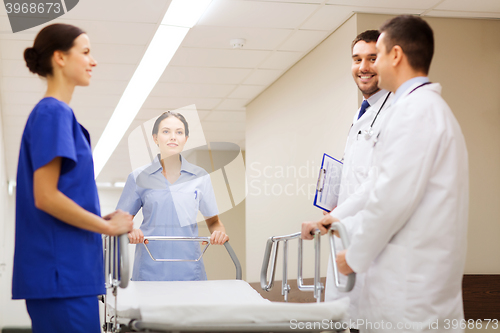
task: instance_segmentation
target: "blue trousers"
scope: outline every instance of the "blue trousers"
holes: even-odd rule
[[[32,321],[32,333],[64,333],[68,332],[77,333],[100,333],[99,307],[97,296],[86,296],[82,297],[42,299],[26,299],[27,309]]]

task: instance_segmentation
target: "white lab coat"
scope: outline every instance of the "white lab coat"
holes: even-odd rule
[[[341,220],[346,217],[354,215],[363,208],[368,198],[369,189],[371,189],[370,180],[368,176],[372,161],[372,153],[373,149],[371,142],[365,138],[364,131],[369,129],[373,122],[372,130],[375,131],[380,128],[386,115],[386,109],[389,106],[394,95],[385,90],[377,92],[378,98],[375,103],[368,108],[363,116],[358,119],[359,110],[355,115],[353,120],[353,124],[349,132],[344,153],[344,157],[341,184],[338,205],[331,213],[332,216]],[[358,310],[359,294],[363,286],[364,274],[357,274],[356,283],[352,291],[346,293],[338,291],[335,285],[332,265],[330,259],[327,274],[325,294],[325,300],[330,301],[345,297],[350,297],[349,318],[354,323],[350,328],[356,328],[355,324],[358,317]],[[353,231],[357,226],[352,223],[346,225],[349,235],[352,236]],[[337,252],[342,250],[341,242],[337,240],[336,245]],[[346,276],[340,275],[340,283],[345,284],[347,280]],[[375,122],[372,121],[379,112]]]
[[[359,317],[372,324],[386,322],[385,329],[375,330],[366,325],[357,327],[363,332],[395,332],[425,332],[463,332],[461,328],[445,330],[447,321],[463,319],[461,286],[466,254],[466,239],[468,212],[468,162],[465,141],[458,123],[448,106],[440,95],[441,87],[438,83],[423,86],[409,94],[418,84],[408,89],[388,110],[384,123],[371,139],[373,147],[373,186],[364,209],[355,215],[341,220],[347,224],[361,224],[353,236],[346,257],[347,263],[356,272],[367,272],[359,309]],[[431,328],[437,319],[440,330]],[[406,328],[417,322],[410,330]],[[387,329],[390,321],[392,329]],[[397,325],[407,326],[400,329]]]

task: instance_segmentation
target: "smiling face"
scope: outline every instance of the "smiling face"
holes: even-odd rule
[[[90,42],[88,36],[85,34],[80,34],[74,41],[73,47],[67,52],[62,55],[64,63],[63,69],[63,74],[68,81],[78,86],[88,86],[92,75],[92,68],[96,66],[97,64],[95,60],[90,53]]]
[[[362,40],[354,44],[352,51],[352,74],[354,79],[364,98],[368,98],[379,90],[378,83],[378,74],[374,67],[374,64],[377,58],[375,42],[366,42]]]
[[[185,133],[185,128],[183,122],[174,116],[170,116],[162,120],[159,125],[157,134],[153,134],[153,138],[155,142],[159,147],[161,152],[162,158],[178,154],[182,151],[187,141],[188,137]]]

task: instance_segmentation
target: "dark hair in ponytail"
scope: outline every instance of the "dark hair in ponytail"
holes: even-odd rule
[[[73,47],[74,41],[76,38],[85,32],[80,28],[66,24],[52,24],[42,29],[36,36],[33,47],[26,48],[24,52],[24,57],[27,66],[30,71],[43,77],[49,76],[53,74],[51,58],[55,51],[60,51],[67,52]]]

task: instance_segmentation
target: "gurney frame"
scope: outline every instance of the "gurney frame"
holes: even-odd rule
[[[298,260],[299,260],[297,281],[299,290],[304,291],[313,291],[317,302],[320,302],[324,287],[320,281],[320,235],[318,230],[314,234],[315,257],[314,285],[304,285],[302,274],[303,251],[302,240],[299,233],[281,236],[270,237],[267,241],[261,274],[261,286],[263,290],[268,291],[273,287],[278,253],[279,242],[284,242],[282,294],[287,302],[290,289],[287,276],[288,258],[288,241],[298,239],[299,245]],[[141,320],[132,319],[127,325],[134,331],[163,332],[288,332],[297,330],[291,328],[289,323],[273,323],[259,324],[255,323],[229,324],[220,324],[214,325],[210,324],[182,326],[145,322]],[[111,289],[114,296],[115,312],[117,308],[117,299],[118,287],[123,288],[127,287],[130,275],[128,261],[128,235],[112,237],[106,237],[104,241],[106,288]],[[349,275],[346,285],[341,285],[339,281],[339,275],[335,259],[336,255],[334,231],[338,231],[344,247],[347,248],[349,243],[346,230],[343,224],[336,222],[331,227],[329,231],[330,249],[335,279],[335,284],[340,291],[349,291],[353,288],[355,281],[355,273]],[[156,237],[144,237],[151,241],[209,241],[209,237]],[[111,318],[111,322],[106,322],[107,304],[104,298],[105,310],[105,317],[104,332],[119,332],[121,326],[116,315]],[[237,257],[229,243],[225,242],[225,246],[236,268],[236,278],[241,280],[242,276],[241,266]],[[180,261],[175,259],[162,259],[154,258],[144,243],[152,259],[156,261]],[[267,281],[269,262],[271,263],[270,281]],[[198,261],[201,257],[190,261]],[[207,250],[208,244],[202,254]],[[324,331],[322,329],[312,331]]]

